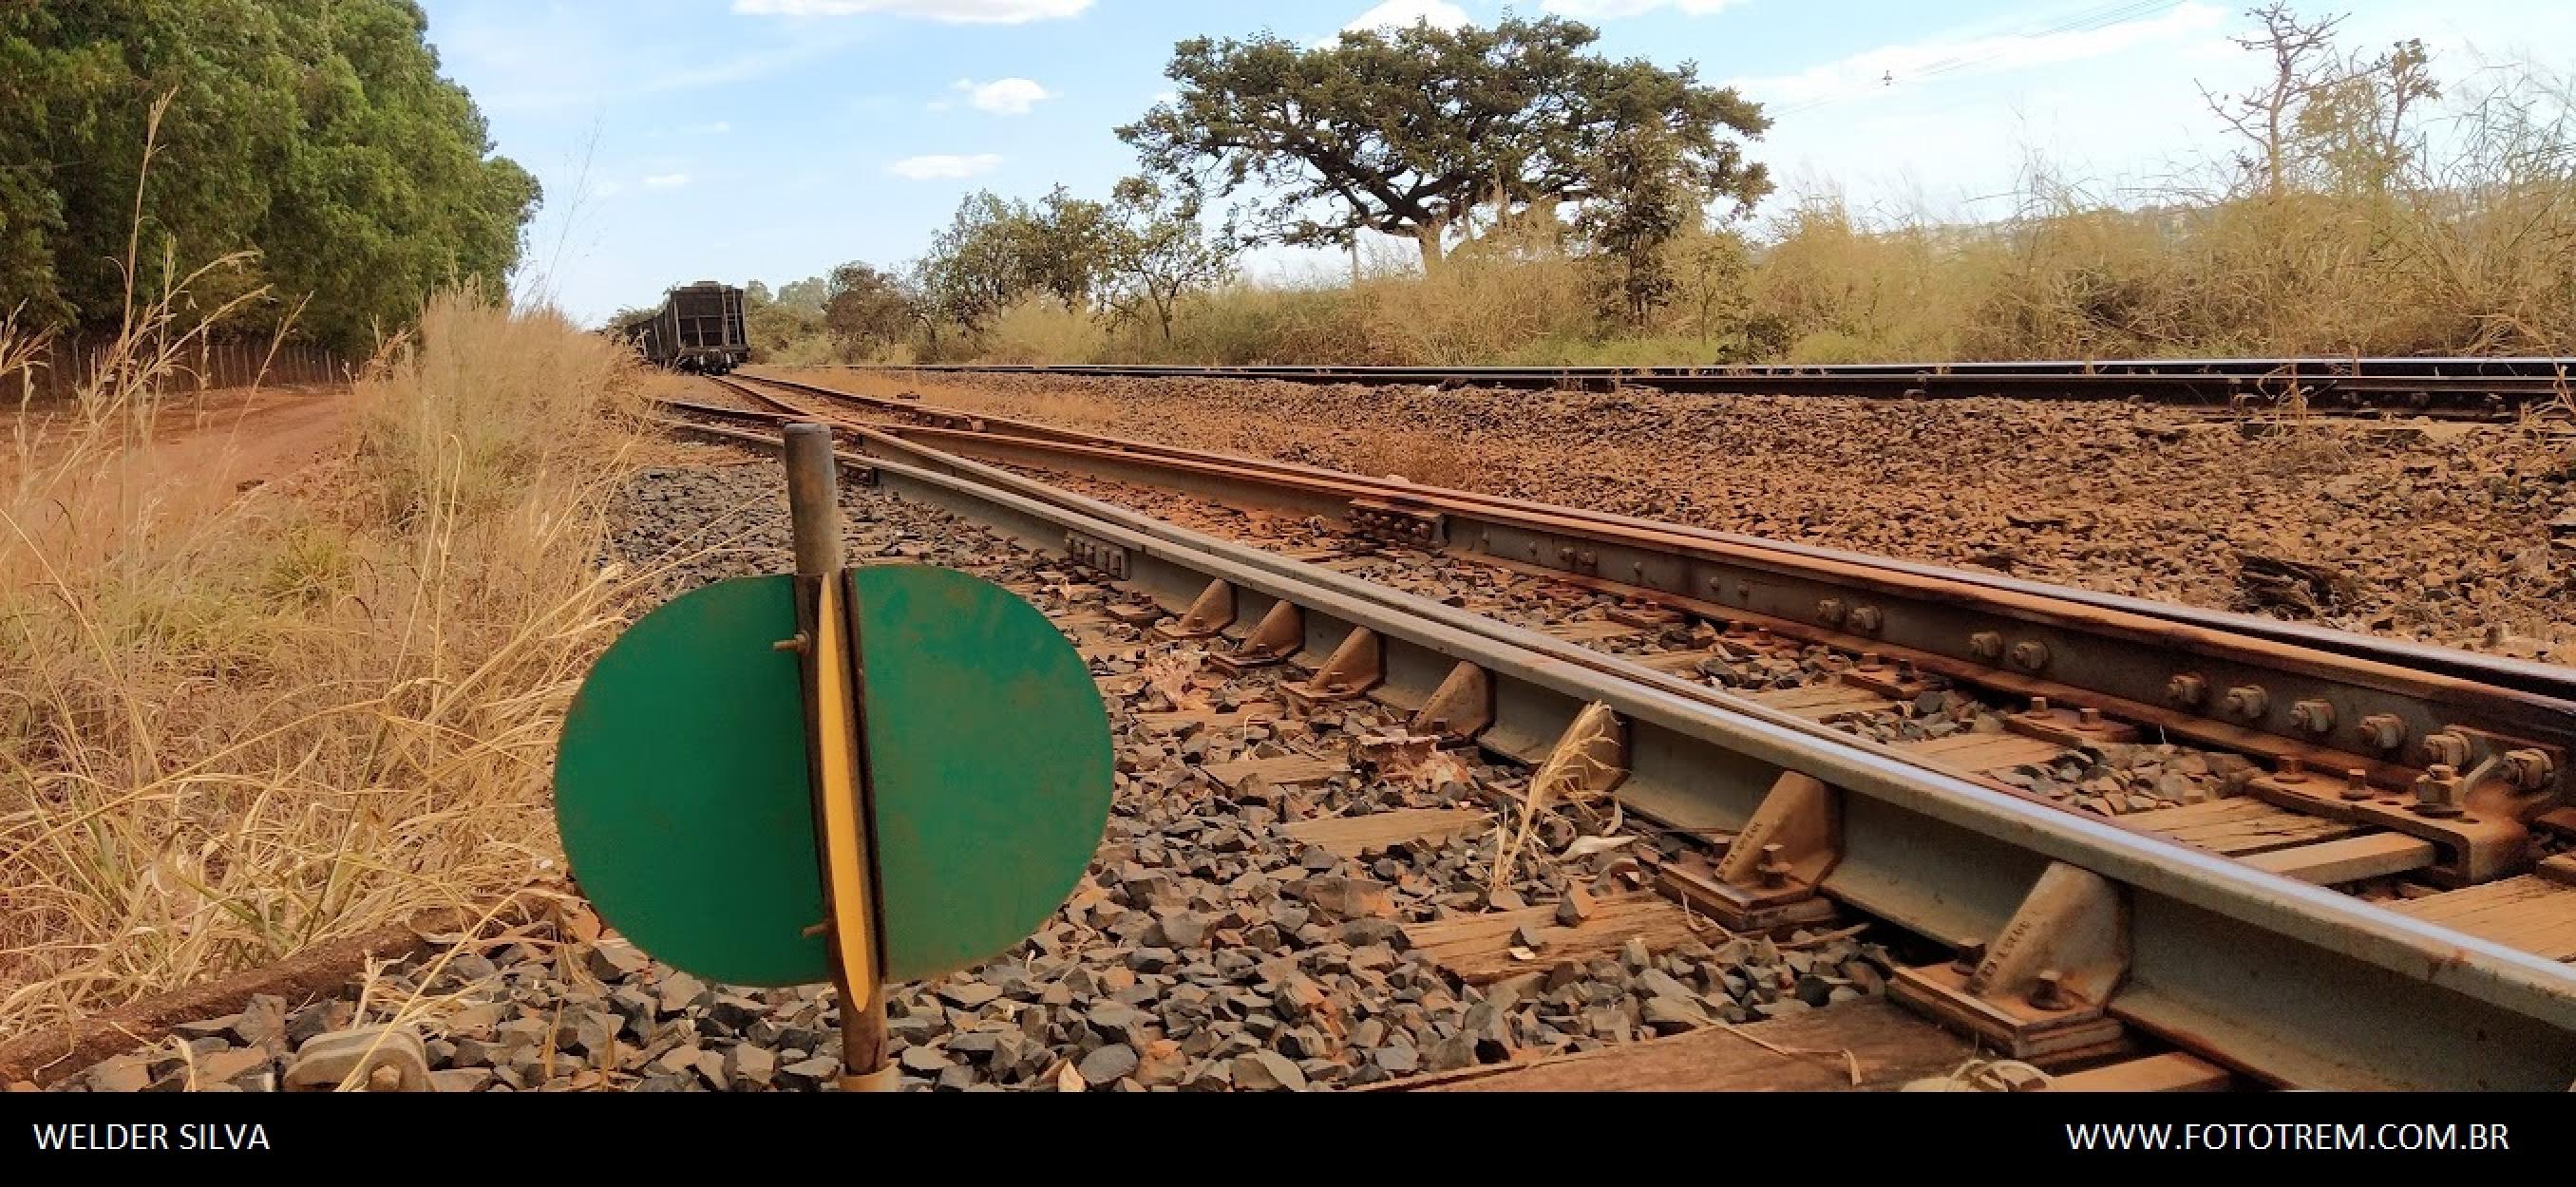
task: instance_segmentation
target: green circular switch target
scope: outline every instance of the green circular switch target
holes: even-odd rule
[[[687,593],[640,619],[593,667],[564,725],[556,772],[557,818],[575,876],[604,919],[653,956],[705,979],[740,985],[794,985],[829,979],[799,660],[772,645],[795,634],[794,580],[783,576],[731,580]],[[887,564],[847,574],[855,601],[882,975],[890,982],[929,979],[988,960],[1015,947],[1059,907],[1086,870],[1105,828],[1113,786],[1111,736],[1105,707],[1078,652],[1040,612],[1007,590],[965,574],[923,566]]]
[[[965,574],[926,566],[890,565],[854,569],[849,576],[858,608],[873,852],[877,863],[886,977],[918,981],[968,967],[1014,948],[1060,907],[1087,869],[1104,833],[1111,804],[1114,756],[1107,709],[1078,651],[1043,614],[1008,590]]]

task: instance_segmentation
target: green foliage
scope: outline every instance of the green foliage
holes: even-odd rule
[[[1033,209],[1021,204],[1013,207],[1008,225],[1024,289],[1052,297],[1071,309],[1080,309],[1089,303],[1098,280],[1119,247],[1123,228],[1114,223],[1110,210],[1100,202],[1073,197],[1067,188],[1058,184]]]
[[[834,361],[819,302],[810,307],[802,302],[791,303],[773,294],[767,285],[755,279],[745,284],[745,312],[746,334],[754,363],[776,364],[789,361]],[[811,285],[819,292],[829,281],[820,277],[780,286],[778,295],[800,290],[800,286]],[[814,358],[818,351],[825,357]]]
[[[826,276],[817,276],[782,285],[777,293],[776,302],[780,307],[819,319],[823,314],[830,295],[830,279]]]
[[[1179,301],[1185,296],[1223,283],[1232,273],[1228,246],[1209,240],[1199,222],[1196,204],[1185,197],[1175,201],[1149,178],[1126,178],[1116,187],[1112,208],[1116,214],[1101,270],[1104,303],[1114,325],[1131,328],[1152,324],[1168,346]]]
[[[1003,312],[1031,297],[1046,297],[1072,312],[1084,311],[1129,244],[1128,229],[1104,203],[1076,197],[1059,185],[1035,205],[980,191],[963,199],[948,228],[935,235],[930,250],[913,265],[908,278],[908,312],[936,349],[941,328],[953,327],[969,340],[977,337]]]
[[[409,324],[438,285],[455,278],[498,283],[518,262],[521,230],[541,198],[535,178],[506,158],[491,157],[486,124],[463,89],[440,77],[421,9],[409,0],[81,0],[0,5],[0,309],[21,304],[54,325],[114,322],[128,297],[121,261],[132,261],[139,290],[152,293],[177,278],[168,273],[236,252],[257,251],[253,264],[190,295],[201,310],[266,285],[281,299],[265,311],[273,323],[305,305],[297,323],[305,334],[333,346],[363,346],[377,330]],[[136,190],[150,109],[165,94],[170,101],[136,227]]]
[[[1650,124],[1620,131],[1604,146],[1598,168],[1603,194],[1583,207],[1576,224],[1603,259],[1604,289],[1609,305],[1632,325],[1643,325],[1649,314],[1669,300],[1677,284],[1664,256],[1664,246],[1698,221],[1703,198],[1688,182],[1688,173],[1680,167],[1678,142],[1659,125]]]
[[[1243,40],[1195,38],[1178,44],[1167,71],[1179,94],[1118,131],[1155,174],[1227,196],[1251,184],[1262,191],[1249,240],[1304,245],[1348,245],[1362,229],[1416,240],[1426,266],[1440,261],[1446,236],[1486,204],[1502,222],[1519,212],[1603,196],[1614,186],[1599,170],[1607,148],[1623,134],[1654,125],[1671,137],[1670,165],[1689,188],[1749,205],[1770,189],[1764,169],[1745,160],[1738,139],[1757,137],[1769,122],[1733,89],[1701,85],[1691,64],[1668,70],[1641,59],[1614,62],[1586,52],[1599,35],[1580,23],[1547,17],[1445,31],[1423,23],[1391,32],[1347,32],[1329,46],[1306,47],[1269,33]]]
[[[832,336],[850,352],[863,353],[904,339],[912,323],[909,301],[896,277],[855,260],[835,268],[830,278],[830,291],[821,320]]]
[[[988,191],[980,191],[963,199],[949,227],[935,234],[929,250],[913,265],[913,278],[920,314],[935,347],[939,325],[955,325],[971,336],[1030,289],[1021,251],[1022,236],[1013,207]]]

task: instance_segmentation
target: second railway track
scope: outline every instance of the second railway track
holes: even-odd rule
[[[1726,627],[1711,650],[1751,651],[1785,640],[1852,654],[1817,694],[1743,698],[1696,682],[1692,669],[1607,653],[1255,549],[1232,546],[968,458],[1200,490],[1173,477],[1204,460],[1013,422],[922,424],[960,415],[896,400],[846,406],[912,423],[866,425],[814,402],[840,393],[739,387],[770,411],[674,406],[704,418],[843,420],[869,457],[851,459],[880,483],[1104,572],[1175,636],[1202,638],[1239,666],[1294,665],[1316,702],[1363,697],[1415,714],[1415,728],[1534,763],[1569,745],[1605,746],[1621,805],[1719,843],[1703,869],[1666,871],[1667,892],[1745,930],[1814,921],[1837,905],[1983,956],[1902,974],[1898,995],[2003,1050],[2045,1060],[2101,1055],[2121,1032],[2150,1037],[2266,1082],[2295,1085],[2564,1087],[2576,1062],[2576,862],[2565,855],[2558,790],[2568,718],[2562,672],[2460,657],[2449,672],[2368,643],[2347,654],[2172,620],[2050,603],[2030,589],[1948,589],[1943,612],[2047,619],[2078,638],[2136,629],[2136,646],[2238,665],[2268,691],[2314,681],[2308,701],[2427,723],[2400,748],[2359,755],[2314,740],[2315,704],[2274,722],[2214,722],[2088,687],[2082,663],[2038,676],[1989,659],[1970,665],[1884,637],[1898,615],[1881,608],[1874,633],[1853,633],[1685,594],[1595,580],[1659,627],[1693,616]],[[2064,810],[1992,777],[2003,759],[2133,737],[2146,724],[2259,758],[2266,766],[2221,799],[2113,819]],[[1824,724],[1831,712],[1952,682],[2040,699],[2001,715],[2006,729],[1930,748],[1861,740]],[[1342,523],[1411,546],[1439,545],[1381,489],[1331,508]],[[1337,479],[1326,471],[1254,467],[1226,496]],[[2411,887],[2373,902],[2296,882]],[[1843,579],[1886,581],[1892,570],[1838,564]],[[1586,735],[1577,721],[1590,703],[1610,710]],[[1524,504],[1479,513],[1534,515]]]
[[[1670,392],[1923,399],[1999,396],[2067,400],[2135,400],[2210,408],[2283,408],[2332,414],[2421,416],[2461,420],[2505,420],[2549,406],[2568,412],[2574,359],[2459,357],[2109,360],[1919,364],[1441,367],[1342,365],[1181,366],[1152,364],[1034,365],[987,364],[864,366],[857,369],[929,374],[980,373],[1103,378],[1265,380],[1308,384],[1427,385],[1525,390],[1637,388]]]

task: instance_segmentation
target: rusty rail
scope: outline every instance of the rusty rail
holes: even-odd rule
[[[967,430],[1104,449],[1120,454],[1224,467],[1238,476],[1268,475],[1281,487],[1309,480],[1367,490],[1374,497],[1422,504],[1446,512],[1463,513],[1480,508],[1590,526],[1593,540],[1680,538],[1713,547],[1758,550],[1785,558],[1873,568],[1893,575],[2025,595],[2173,622],[2195,628],[2262,639],[2565,700],[2576,700],[2576,669],[2419,644],[2240,613],[2206,609],[1820,547],[1458,489],[1426,485],[1242,455],[1199,450],[936,406],[913,400],[875,397],[793,379],[762,375],[754,380],[917,420],[921,429]]]
[[[1638,366],[1427,367],[1322,365],[1186,366],[1156,365],[859,365],[848,369],[922,374],[981,373],[1103,378],[1263,380],[1315,384],[1416,385],[1534,390],[1639,388],[1674,392],[1927,399],[1997,396],[2096,401],[2140,400],[2190,406],[2284,405],[2311,412],[2366,415],[2388,413],[2468,420],[2503,420],[2567,396],[2574,358],[2314,358],[2119,360],[1821,365],[1749,364]]]
[[[2562,799],[2569,747],[2576,744],[2576,671],[2311,629],[2295,637],[2230,629],[2268,621],[2118,600],[2028,583],[2003,584],[1926,566],[1893,566],[1846,554],[1791,550],[1766,541],[1296,466],[1188,451],[764,378],[764,382],[935,423],[873,426],[883,433],[988,461],[1095,475],[1345,521],[1360,529],[1646,599],[1857,653],[1870,652],[2000,692],[2086,707],[2175,736],[2317,771],[2360,772],[2377,787],[2413,788],[2438,767],[2476,773],[2467,794],[2486,808],[2478,829],[2406,819],[2393,824],[2453,850],[2455,863],[2494,871],[2513,868],[2530,820]],[[830,414],[738,383],[734,389],[797,416]]]

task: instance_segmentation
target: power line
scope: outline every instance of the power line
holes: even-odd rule
[[[2177,0],[2129,0],[2084,13],[2054,26],[2013,36],[2032,39],[2096,31],[2116,25],[2146,18],[2174,5]],[[1913,78],[1928,78],[1995,61],[2005,56],[2001,51],[1976,58],[1963,59],[1955,57],[1929,64],[1914,74]]]
[[[2179,5],[2180,0],[2122,0],[2083,11],[2054,24],[1982,40],[2028,40],[2094,31],[2152,18]],[[1992,63],[2008,56],[2010,49],[1999,49],[1982,55],[1968,56],[1953,54],[1911,71],[1901,81],[1918,82]],[[1825,96],[1780,110],[1774,118],[1792,116],[1856,98],[1856,93]],[[1883,76],[1883,85],[1891,87],[1900,81],[1890,68]]]

